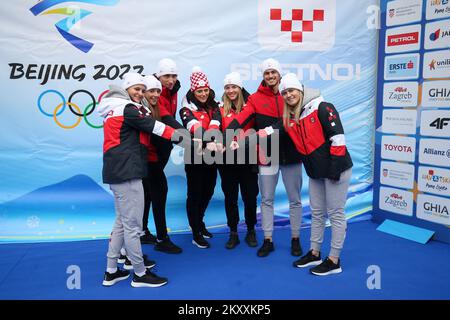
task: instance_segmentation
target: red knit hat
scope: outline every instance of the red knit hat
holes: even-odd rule
[[[191,85],[191,89],[189,89],[193,92],[198,89],[206,87],[210,88],[208,80],[206,76],[202,71],[200,67],[197,66],[192,69],[191,77],[190,75]]]

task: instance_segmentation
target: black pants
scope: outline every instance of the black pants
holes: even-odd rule
[[[168,189],[167,179],[162,166],[161,162],[148,162],[148,177],[143,179],[145,203],[143,219],[143,230],[148,230],[148,221],[150,208],[151,206],[157,232],[157,238],[161,240],[167,236],[166,211],[165,213]]]
[[[256,215],[257,205],[257,197],[259,192],[258,183],[258,173],[251,165],[223,165],[218,167],[221,178],[221,185],[225,199],[225,207],[227,219],[227,224],[231,231],[236,232],[239,221],[238,195],[240,188],[242,198],[244,205],[245,220],[248,230],[254,229],[257,221]]]
[[[196,164],[194,165],[185,165],[185,169],[187,181],[187,194],[186,209],[190,226],[192,230],[193,234],[198,234],[205,226],[203,219],[208,205],[213,195],[217,177],[217,169],[216,165]]]

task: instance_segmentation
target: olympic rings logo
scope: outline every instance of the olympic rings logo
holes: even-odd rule
[[[46,116],[52,117],[57,125],[64,129],[72,129],[78,126],[83,118],[87,125],[95,129],[103,128],[103,124],[101,125],[94,125],[88,120],[88,116],[93,113],[98,103],[100,103],[102,97],[110,90],[106,90],[99,95],[96,100],[93,94],[86,90],[80,89],[72,92],[67,101],[63,94],[56,90],[51,89],[45,91],[40,94],[37,100],[37,105],[40,112]],[[55,94],[61,98],[61,102],[55,107],[52,113],[45,112],[42,106],[42,101],[43,97],[51,94]],[[70,125],[65,125],[60,122],[57,117],[62,114],[65,110],[67,105],[70,108],[68,108],[77,118],[74,124]],[[87,104],[82,111],[79,106],[73,102],[73,98],[78,94],[87,94],[92,101],[88,104]]]

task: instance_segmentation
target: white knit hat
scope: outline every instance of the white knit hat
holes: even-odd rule
[[[176,64],[172,59],[166,58],[161,60],[158,63],[158,70],[156,74],[159,77],[163,75],[173,74],[178,75],[178,70]]]
[[[284,75],[280,82],[279,89],[281,93],[285,90],[293,88],[293,89],[297,89],[303,92],[304,91],[304,87],[303,86],[300,82],[297,77],[294,73],[289,73],[285,75]]]
[[[144,79],[146,86],[146,90],[155,89],[157,89],[162,90],[162,86],[161,83],[155,76],[151,75],[148,75],[144,77]]]
[[[142,75],[138,73],[129,72],[129,73],[124,74],[123,78],[122,87],[122,88],[126,90],[127,89],[134,85],[141,84],[145,86],[146,86],[146,84]]]
[[[281,66],[280,64],[277,60],[270,58],[265,60],[264,60],[262,64],[262,71],[264,75],[264,72],[270,69],[276,70],[280,75],[281,77]]]
[[[242,86],[242,81],[239,73],[237,72],[231,72],[225,76],[224,83],[224,88],[226,85],[230,85],[230,84],[238,86],[242,89],[243,85]]]

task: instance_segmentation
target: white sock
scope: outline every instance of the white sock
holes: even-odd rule
[[[107,268],[107,270],[106,271],[111,274],[115,273],[116,271],[117,273],[117,267],[115,268]]]
[[[122,255],[126,255],[126,250],[123,248],[121,248],[120,253]]]
[[[135,271],[135,274],[139,277],[141,277],[145,275],[147,273],[144,272],[140,273],[136,273]]]

